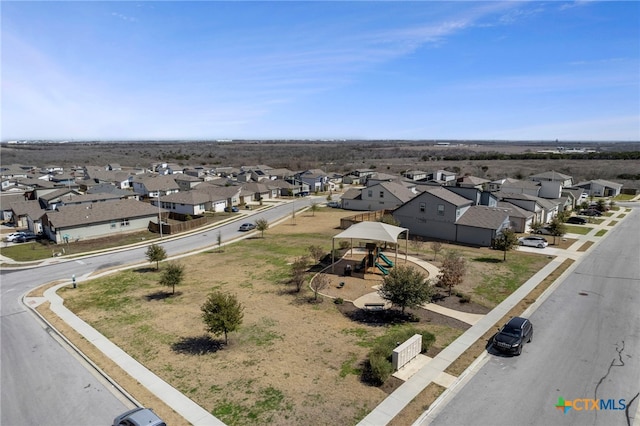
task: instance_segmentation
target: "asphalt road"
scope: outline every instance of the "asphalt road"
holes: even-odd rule
[[[419,424],[447,425],[639,425],[640,381],[640,209],[636,208],[628,217],[610,230],[610,234],[589,252],[577,267],[530,317],[534,328],[534,340],[524,347],[523,355],[512,357],[490,354],[483,360],[484,364],[467,383],[459,387],[455,396],[434,408],[434,412],[422,420]],[[574,408],[566,411],[556,408],[560,397],[575,404]],[[593,402],[576,399],[605,400],[609,409],[593,410]]]
[[[0,313],[1,317],[0,340],[0,424],[4,426],[81,425],[109,425],[116,415],[134,406],[116,390],[80,359],[77,355],[59,342],[57,336],[42,323],[22,302],[22,297],[31,290],[43,284],[60,279],[71,279],[72,274],[76,274],[78,285],[94,272],[146,261],[146,246],[26,269],[13,270],[5,267],[0,272]],[[313,202],[321,202],[322,198],[310,197],[291,204],[282,205],[257,213],[253,212],[251,217],[224,225],[214,230],[207,230],[176,239],[166,239],[160,243],[165,249],[169,257],[217,245],[219,231],[223,242],[231,240],[247,234],[237,231],[240,223],[264,218],[272,223],[291,214],[294,208],[298,209]]]

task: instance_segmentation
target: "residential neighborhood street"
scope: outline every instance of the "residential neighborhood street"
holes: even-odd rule
[[[637,304],[640,299],[640,239],[637,234],[640,227],[640,211],[636,208],[620,223],[608,231],[609,235],[583,258],[575,269],[537,309],[534,304],[523,316],[531,318],[536,333],[531,344],[525,345],[523,355],[511,357],[490,353],[484,354],[473,372],[464,380],[450,389],[417,424],[450,425],[490,424],[497,425],[569,425],[582,424],[605,425],[617,424],[640,425],[640,364],[636,361],[640,353],[640,311]],[[567,401],[584,398],[596,400],[614,400],[616,409],[580,410],[580,404],[565,413],[555,407],[560,397]],[[627,409],[620,404],[622,399]]]
[[[75,273],[79,286],[90,275],[98,271],[113,269],[146,262],[144,246],[74,259],[52,258],[39,267],[17,268],[2,268],[1,273],[1,306],[2,318],[1,341],[1,410],[0,425],[110,424],[115,415],[134,405],[92,369],[80,361],[78,355],[58,342],[56,334],[38,319],[22,302],[22,298],[31,290],[43,284],[58,280],[70,280]],[[217,234],[219,230],[224,242],[246,234],[238,231],[238,226],[244,215],[236,221],[212,230],[201,231],[177,239],[167,238],[161,243],[170,257],[215,246],[217,242]],[[291,215],[293,206],[289,203],[283,203],[252,215],[251,220],[265,218],[271,223]],[[314,201],[313,197],[295,202],[295,209],[301,208]]]

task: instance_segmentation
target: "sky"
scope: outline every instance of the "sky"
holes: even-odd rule
[[[476,1],[281,1],[195,1],[62,1],[1,1],[1,140],[35,139],[66,140],[327,139],[640,141],[640,1],[526,1],[504,2]]]

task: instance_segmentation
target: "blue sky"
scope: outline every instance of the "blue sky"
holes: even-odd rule
[[[22,2],[2,1],[1,12],[2,140],[23,139],[339,139],[484,139],[513,140],[640,140],[640,3],[634,1],[520,2],[459,1],[405,2],[295,2],[171,2]]]

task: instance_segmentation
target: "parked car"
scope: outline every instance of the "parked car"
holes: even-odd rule
[[[527,246],[540,248],[544,248],[548,246],[548,244],[547,240],[543,237],[531,236],[527,236],[529,237],[522,237],[518,239],[518,241],[519,245],[523,246]]]
[[[239,230],[244,232],[246,231],[250,231],[254,229],[255,229],[256,226],[254,224],[250,223],[244,223],[240,226]]]
[[[580,212],[581,215],[590,216],[602,216],[602,212],[598,211],[600,210],[592,209],[588,209]]]
[[[498,333],[494,336],[492,341],[493,347],[499,351],[506,353],[512,353],[517,355],[521,355],[524,344],[532,341],[533,333],[533,327],[531,323],[528,319],[520,317],[513,317],[507,324],[502,327]]]
[[[24,233],[22,232],[14,232],[16,233],[11,233],[6,236],[6,241],[9,242],[16,242],[24,236]]]
[[[327,203],[327,206],[333,208],[340,208],[341,206],[342,205],[338,202],[336,201],[332,201]]]
[[[567,223],[572,224],[577,224],[582,225],[587,223],[587,221],[585,218],[574,216],[567,218],[566,224]]]
[[[239,211],[238,207],[234,206],[230,207],[225,207],[224,211],[227,212],[239,212]]]
[[[139,407],[128,411],[116,417],[113,422],[113,426],[166,426],[166,423],[155,414],[152,409]]]
[[[537,234],[552,235],[552,233],[550,229],[546,227],[542,227],[535,230],[534,233]]]

